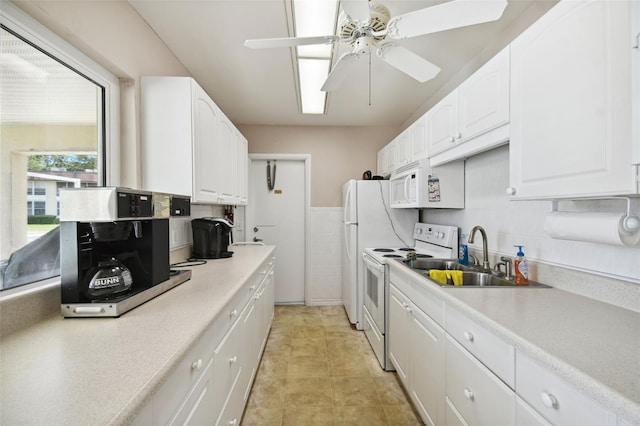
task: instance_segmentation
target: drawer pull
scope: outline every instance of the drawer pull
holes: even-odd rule
[[[541,398],[542,402],[546,407],[551,408],[557,408],[558,403],[556,398],[551,394],[543,391],[541,394]]]
[[[237,361],[237,356],[234,356],[229,359],[229,361],[230,365],[234,365]]]
[[[464,396],[467,400],[472,401],[474,401],[474,395],[473,393],[470,389],[466,388],[464,390]]]
[[[229,426],[237,426],[237,418],[235,418],[229,421]]]
[[[231,311],[230,314],[230,315],[232,318],[238,315],[238,311],[235,309]]]
[[[465,331],[463,335],[466,341],[473,342],[474,340],[474,336],[471,332],[467,331]]]
[[[250,292],[252,292],[257,288],[255,287],[257,286],[253,285],[249,287]]]
[[[191,367],[193,371],[200,371],[202,367],[203,363],[202,359],[198,359],[198,360],[193,362]]]

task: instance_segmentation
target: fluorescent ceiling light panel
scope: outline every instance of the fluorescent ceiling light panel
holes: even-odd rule
[[[300,87],[302,110],[302,114],[324,114],[326,96],[326,92],[320,90],[328,75],[330,66],[330,59],[298,59],[298,64]]]
[[[332,44],[321,45],[297,46],[296,51],[297,55],[301,102],[302,114],[325,114],[326,93],[320,90],[329,73],[332,53]],[[338,0],[293,0],[293,6],[296,37],[307,37],[331,35],[335,32],[336,19],[338,6]]]

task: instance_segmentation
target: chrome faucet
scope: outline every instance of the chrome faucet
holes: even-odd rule
[[[493,269],[499,274],[503,273],[502,272],[500,267],[504,265],[505,269],[504,275],[507,280],[513,280],[513,277],[511,272],[512,266],[512,259],[509,259],[511,258],[505,256],[501,256],[500,258],[501,262],[496,264]]]
[[[483,241],[483,257],[482,268],[483,272],[491,273],[490,263],[488,259],[487,237],[484,229],[480,226],[474,226],[470,232],[468,242],[473,245],[474,240],[474,236],[476,231],[480,231]]]

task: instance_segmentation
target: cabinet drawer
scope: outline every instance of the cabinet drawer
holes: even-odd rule
[[[196,425],[211,423],[214,421],[216,412],[213,409],[211,390],[214,374],[212,365],[213,361],[211,358],[203,374],[189,396],[172,419],[169,424],[174,425],[187,425],[191,424]]]
[[[215,374],[215,378],[213,387],[214,409],[215,413],[220,413],[228,398],[240,374],[242,365],[245,365],[246,354],[244,348],[242,330],[243,321],[236,321],[216,349],[214,355],[213,365]]]
[[[525,355],[518,353],[516,360],[516,393],[551,423],[560,425],[567,424],[594,425],[615,425],[615,415],[584,395],[580,391],[557,376],[539,365]]]
[[[447,335],[446,340],[446,395],[467,423],[474,425],[510,425],[515,424],[515,393],[510,389],[497,377],[452,338]]]
[[[178,364],[169,375],[166,381],[156,394],[155,415],[157,422],[163,424],[167,423],[188,393],[196,382],[202,375],[206,367],[212,358],[215,346],[215,338],[214,327],[210,327],[187,354]]]
[[[446,331],[450,335],[513,389],[515,384],[515,350],[513,346],[505,342],[474,322],[458,311],[447,306],[446,315]]]
[[[414,291],[412,293],[412,300],[417,307],[430,317],[440,326],[444,327],[444,301],[425,288],[425,284],[421,283],[419,279],[414,279],[413,282]]]

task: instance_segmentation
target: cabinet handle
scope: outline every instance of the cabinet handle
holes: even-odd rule
[[[455,137],[453,136],[450,137],[450,142],[453,143],[455,142]]]
[[[514,187],[508,187],[506,190],[506,194],[509,195],[515,195],[516,191],[516,188]]]
[[[230,365],[234,365],[237,361],[237,356],[234,356],[229,359],[229,361]]]
[[[238,313],[237,309],[235,309],[231,311],[230,314],[231,318],[235,317],[239,314]]]
[[[465,331],[463,335],[466,341],[473,342],[474,340],[474,336],[471,332],[467,331]]]
[[[237,424],[237,418],[235,418],[229,421],[229,426],[236,426]]]
[[[474,401],[474,395],[473,393],[470,389],[466,388],[464,390],[464,396],[467,400],[472,401]]]
[[[203,363],[202,359],[198,359],[198,360],[193,362],[191,367],[193,371],[200,371],[202,367]]]
[[[257,288],[255,287],[257,286],[253,285],[249,287],[250,292],[252,292]]]
[[[543,391],[541,394],[541,398],[542,402],[546,407],[551,408],[557,408],[558,403],[556,398],[551,394],[547,392]]]
[[[462,135],[461,133],[457,133],[456,138],[458,139],[462,139]]]

